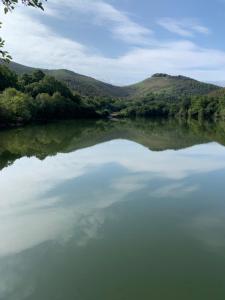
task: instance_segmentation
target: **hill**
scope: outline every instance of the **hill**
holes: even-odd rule
[[[57,70],[52,70],[42,69],[47,74],[53,76],[57,79],[64,82],[74,91],[78,92],[84,96],[93,96],[134,99],[146,97],[147,95],[151,93],[163,95],[172,98],[178,96],[188,95],[192,96],[197,95],[205,95],[222,89],[221,87],[211,84],[205,83],[183,76],[172,76],[165,74],[158,73],[143,81],[132,85],[121,87],[112,85],[71,71],[63,69]],[[34,68],[28,67],[12,62],[9,65],[10,69],[20,75],[24,73],[30,73],[34,71]]]
[[[221,97],[224,97],[225,95],[225,88],[220,88],[220,89],[213,91],[209,93],[209,96],[214,97],[219,97],[217,98]]]
[[[159,94],[169,97],[183,96],[184,95],[186,96],[205,95],[211,92],[217,91],[221,89],[221,88],[215,85],[201,82],[184,76],[171,76],[167,74],[156,74],[151,77],[139,83],[132,85],[128,87],[130,97],[137,98],[144,97],[150,93]]]
[[[128,95],[126,89],[108,84],[90,77],[73,72],[65,69],[51,70],[46,69],[42,69],[45,73],[56,78],[56,79],[66,83],[68,87],[84,96],[90,96],[113,97],[117,98],[121,97],[127,97]],[[24,73],[31,73],[36,69],[29,67],[13,62],[11,62],[8,67],[19,75],[21,75]]]

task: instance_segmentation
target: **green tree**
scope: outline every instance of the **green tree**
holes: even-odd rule
[[[10,87],[17,87],[17,84],[18,80],[17,75],[13,72],[7,67],[4,65],[0,65],[0,91],[2,91],[7,88]]]
[[[25,86],[25,92],[31,94],[31,96],[35,98],[38,94],[45,93],[52,95],[57,92],[58,92],[63,96],[67,98],[73,99],[73,95],[70,89],[63,83],[57,80],[53,77],[49,76],[45,76],[43,79],[38,82],[34,82]]]
[[[44,79],[45,75],[45,73],[41,70],[35,70],[32,75],[32,81],[35,82],[39,82],[40,80]]]
[[[9,124],[13,123],[26,123],[30,121],[32,117],[33,111],[33,101],[32,97],[16,90],[17,89],[11,88],[7,88],[0,96],[0,105],[1,117],[6,124],[9,123]]]
[[[23,92],[24,91],[26,86],[33,83],[41,81],[45,76],[44,72],[40,70],[36,70],[31,74],[24,73],[21,77],[20,75],[19,82],[20,88]]]
[[[33,80],[32,75],[25,73],[19,78],[19,82],[22,87],[23,88],[29,84],[33,83]]]

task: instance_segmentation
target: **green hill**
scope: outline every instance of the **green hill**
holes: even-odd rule
[[[224,97],[225,95],[225,88],[220,88],[220,89],[213,91],[209,93],[209,96],[216,97],[220,98],[218,97]]]
[[[123,87],[114,86],[92,78],[87,76],[81,75],[71,71],[63,69],[57,70],[52,70],[42,69],[45,73],[55,77],[55,78],[64,82],[74,91],[78,92],[82,95],[87,96],[103,96],[117,98],[128,98],[133,99],[146,97],[148,94],[153,93],[161,94],[168,97],[173,97],[185,95],[203,95],[222,90],[222,88],[212,84],[205,83],[183,76],[172,76],[165,74],[156,74],[149,78],[139,83]],[[24,73],[30,73],[35,69],[12,62],[9,65],[10,68],[20,75]]]
[[[47,74],[53,76],[58,80],[65,82],[72,90],[77,92],[84,96],[98,96],[113,97],[117,98],[122,97],[127,97],[128,95],[126,89],[108,84],[87,76],[81,75],[72,71],[64,69],[55,70],[41,69]],[[28,67],[12,62],[9,64],[9,68],[14,71],[19,75],[26,73],[31,73],[36,69],[34,68]]]
[[[222,89],[215,85],[205,83],[183,76],[172,76],[165,74],[156,74],[151,77],[139,83],[132,85],[128,87],[130,97],[137,98],[144,97],[150,93],[155,93],[164,95],[170,97],[180,96],[184,95],[188,96],[201,95],[205,95],[211,92],[216,91]]]

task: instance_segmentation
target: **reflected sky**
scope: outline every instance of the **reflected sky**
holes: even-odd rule
[[[112,247],[116,247],[118,240],[110,237],[117,225],[127,237],[126,225],[134,226],[135,222],[144,224],[144,229],[133,227],[133,236],[144,250],[146,241],[152,245],[160,244],[160,249],[164,242],[157,240],[156,232],[159,228],[168,231],[166,236],[160,231],[161,238],[166,241],[170,237],[175,244],[176,236],[193,245],[194,253],[203,251],[216,253],[221,256],[225,247],[225,231],[224,204],[225,148],[217,143],[211,143],[195,146],[177,151],[169,150],[158,152],[151,151],[143,146],[131,141],[118,139],[66,154],[59,154],[53,157],[48,157],[42,161],[35,158],[23,157],[10,166],[0,171],[0,188],[1,192],[0,207],[0,282],[0,299],[38,299],[36,291],[35,280],[25,289],[23,280],[17,276],[17,272],[26,273],[26,266],[21,270],[21,262],[33,265],[33,255],[40,255],[42,247],[46,250],[47,244],[54,245],[50,252],[54,257],[56,249],[74,249],[75,254],[80,249],[88,249],[93,244],[101,253],[101,243],[106,240]],[[142,241],[140,232],[146,233],[150,240],[146,238]],[[130,245],[127,240],[127,250],[123,253],[128,253]],[[97,262],[99,258],[96,253],[94,255]],[[81,299],[90,299],[88,295]],[[225,265],[224,259],[221,265]]]
[[[60,154],[54,157],[49,157],[42,161],[35,158],[22,158],[13,165],[3,170],[0,174],[0,188],[1,192],[0,211],[0,234],[1,238],[0,249],[0,255],[5,255],[21,251],[50,239],[65,239],[73,230],[75,225],[82,223],[84,218],[89,216],[93,213],[98,214],[105,208],[126,198],[127,194],[143,189],[147,186],[149,196],[164,197],[170,196],[179,197],[186,193],[195,192],[198,188],[198,181],[193,185],[186,184],[185,179],[196,174],[212,172],[225,169],[225,148],[216,143],[211,143],[176,151],[153,152],[142,146],[126,140],[116,140],[68,154]],[[168,179],[167,183],[161,184],[156,188],[151,186],[151,181],[156,180]],[[101,224],[103,217],[98,215],[94,217],[94,222]]]

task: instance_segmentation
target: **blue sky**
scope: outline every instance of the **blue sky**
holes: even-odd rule
[[[140,81],[157,72],[162,72],[172,74],[181,74],[205,81],[225,81],[225,42],[223,30],[225,23],[225,0],[187,1],[179,0],[86,0],[48,0],[44,12],[20,6],[11,14],[1,16],[4,25],[1,34],[6,40],[6,46],[12,55],[14,61],[31,66],[46,68],[66,68],[108,82],[119,85],[124,85]]]

